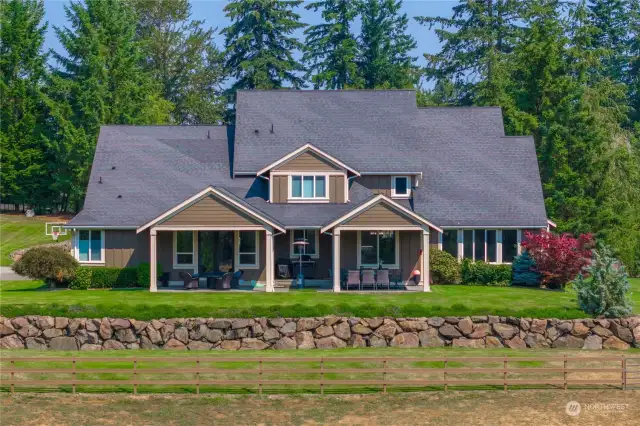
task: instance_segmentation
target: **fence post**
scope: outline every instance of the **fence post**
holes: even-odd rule
[[[444,382],[445,382],[444,386],[444,390],[447,391],[448,389],[448,385],[447,364],[448,362],[445,358],[444,363]]]
[[[200,393],[200,382],[199,384],[200,377],[199,372],[200,366],[200,362],[199,358],[196,358],[196,394],[199,395]]]
[[[14,375],[15,361],[13,360],[10,361],[11,366],[10,383],[10,389],[12,396],[15,392],[14,385]]]
[[[320,385],[321,395],[325,394],[324,393],[324,357],[321,357],[320,364]]]
[[[134,356],[133,363],[133,391],[134,395],[137,395],[137,372],[136,374],[137,366],[137,360]]]
[[[563,368],[563,374],[564,380],[563,378],[564,384],[564,390],[567,390],[567,356],[565,353],[564,357]]]
[[[72,393],[75,394],[76,392],[76,382],[75,384],[76,378],[76,358],[74,354],[72,357]]]
[[[387,393],[386,374],[387,360],[383,358],[383,393],[385,394]]]
[[[503,377],[504,387],[504,391],[507,391],[507,377],[508,359],[506,355],[505,356],[503,362],[503,370],[504,368]]]
[[[621,363],[622,371],[622,388],[623,390],[627,390],[627,364],[626,359],[624,355],[622,355]]]
[[[259,360],[259,395],[262,395],[263,393],[262,376],[263,378],[263,361],[261,357]]]

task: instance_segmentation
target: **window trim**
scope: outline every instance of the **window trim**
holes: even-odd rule
[[[395,264],[385,264],[383,267],[387,269],[400,269],[400,260],[399,256],[400,242],[399,240],[400,232],[396,230],[392,231],[365,231],[359,230],[357,233],[357,268],[378,269],[380,265],[379,263],[380,259],[380,254],[379,233],[378,238],[377,254],[378,264],[361,264],[361,236],[362,232],[394,232],[395,236]]]
[[[298,229],[289,229],[290,237],[290,259],[296,259],[300,257],[300,254],[294,252],[294,245],[293,247],[294,239],[294,235],[295,231],[301,231],[299,230],[305,231],[305,239],[306,237],[306,233],[311,231],[315,233],[315,254],[308,255],[312,258],[317,259],[319,258],[319,229],[296,228]]]
[[[288,174],[288,196],[287,198],[288,202],[297,203],[329,202],[330,198],[330,176],[328,173],[318,172],[292,172]],[[294,197],[292,193],[292,178],[296,176],[302,177],[303,182],[305,176],[314,176],[313,185],[314,197],[308,198],[302,196],[298,197]],[[324,177],[325,183],[325,197],[315,197],[316,187],[316,177]]]
[[[172,259],[173,269],[191,269],[197,272],[198,254],[197,238],[198,239],[197,231],[187,230],[182,231],[173,231],[173,236]],[[177,232],[192,232],[192,252],[177,252]],[[177,258],[178,254],[192,254],[192,264],[181,264],[177,262]]]
[[[260,238],[259,231],[234,231],[234,270],[236,271],[239,269],[247,269],[256,270],[260,268]],[[240,252],[240,232],[255,232],[255,239],[256,243],[255,248],[255,252]],[[240,254],[255,254],[255,264],[240,264]]]
[[[516,230],[516,256],[522,254],[522,248],[521,244],[522,240],[522,229],[506,228],[463,228],[458,229],[458,233],[462,232],[462,239],[459,241],[464,250],[464,230],[472,230],[472,248],[473,254],[472,261],[482,261],[489,264],[512,264],[512,262],[505,262],[503,259],[503,231],[506,230],[511,231]],[[496,262],[488,262],[488,250],[487,235],[488,231],[496,231]],[[482,231],[484,235],[484,259],[477,259],[475,255],[476,243],[476,231]],[[442,250],[442,232],[439,235],[439,249]],[[464,259],[463,255],[460,260]]]
[[[412,181],[411,176],[403,175],[399,175],[395,176],[392,176],[391,194],[391,198],[406,199],[411,197],[412,187]],[[407,194],[396,194],[396,180],[403,178],[407,180]]]
[[[81,264],[104,265],[106,261],[105,256],[105,233],[103,229],[93,229],[80,229],[76,231],[73,240],[73,251],[75,259]],[[91,233],[94,232],[99,231],[101,235],[101,252],[100,250],[101,260],[98,261],[91,260],[91,250],[89,244],[89,260],[85,261],[81,261],[79,255],[79,236],[81,231],[89,231],[89,241],[91,241]]]

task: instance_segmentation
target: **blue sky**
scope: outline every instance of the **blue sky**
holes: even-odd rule
[[[409,16],[409,33],[417,40],[417,46],[412,55],[417,57],[419,65],[424,63],[422,53],[436,53],[439,49],[439,44],[434,31],[420,25],[411,18],[415,16],[451,16],[453,6],[458,2],[453,0],[404,0],[402,11]],[[221,28],[227,26],[229,22],[224,15],[223,8],[227,2],[218,0],[192,0],[192,18],[204,21],[206,26]],[[54,26],[67,26],[68,22],[65,15],[64,7],[70,0],[45,0],[45,18],[49,23],[49,28],[45,42],[45,48],[62,52],[63,50],[57,39],[53,30]],[[300,6],[297,11],[302,16],[302,22],[309,24],[315,24],[321,21],[320,12],[308,11]],[[222,36],[216,35],[216,42],[220,48],[224,42]],[[296,35],[303,41],[303,34],[300,30]],[[356,25],[355,31],[359,30]]]

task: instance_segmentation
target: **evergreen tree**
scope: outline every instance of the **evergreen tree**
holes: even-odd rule
[[[311,79],[315,88],[340,89],[347,87],[361,86],[357,73],[356,61],[358,49],[355,37],[351,31],[351,25],[358,12],[356,2],[352,0],[319,0],[309,4],[304,8],[315,11],[322,10],[322,16],[324,23],[311,26],[305,30],[306,38],[305,42],[306,48],[303,60],[308,66],[307,78]]]
[[[55,72],[48,90],[50,123],[48,143],[56,159],[56,179],[54,187],[65,196],[64,203],[71,202],[77,207],[82,199],[100,125],[105,124],[154,124],[168,122],[171,104],[161,98],[159,86],[142,67],[143,58],[141,44],[136,37],[136,15],[128,4],[119,0],[85,0],[84,3],[72,2],[64,8],[71,27],[55,28],[56,33],[68,56],[53,52],[53,56],[62,67]],[[58,163],[65,167],[58,167]]]
[[[46,76],[45,65],[48,56],[42,51],[47,25],[42,23],[44,12],[43,2],[39,0],[12,0],[0,2],[0,103],[0,145],[2,157],[2,166],[0,170],[0,195],[5,202],[22,203],[38,206],[46,204],[49,180],[46,164],[46,150],[43,143],[42,136],[44,123],[41,87]]]
[[[616,82],[628,83],[629,61],[628,53],[630,32],[629,31],[630,15],[631,11],[630,7],[632,0],[591,0],[588,6],[591,22],[597,30],[594,34],[593,41],[593,47],[605,50],[602,60],[606,75]]]
[[[628,86],[630,103],[630,115],[632,122],[635,127],[636,137],[639,142],[637,146],[640,150],[640,1],[636,0],[631,2],[631,7],[629,15],[629,23],[628,27],[629,31],[629,68],[630,70],[628,74],[629,78]]]
[[[531,286],[536,287],[540,285],[541,279],[540,273],[535,270],[535,261],[526,250],[525,250],[512,261],[512,284],[518,286]]]
[[[296,73],[304,70],[303,65],[294,58],[294,51],[303,49],[303,45],[290,34],[306,25],[300,22],[300,15],[293,11],[303,0],[286,1],[282,0],[232,0],[224,8],[227,17],[232,23],[220,32],[225,36],[226,53],[226,67],[231,77],[236,79],[231,89],[234,94],[237,89],[273,89],[280,88],[288,84],[295,88],[304,87],[304,80]]]
[[[359,72],[364,84],[364,88],[400,88],[413,87],[418,79],[417,69],[414,65],[416,58],[410,56],[410,51],[416,47],[416,43],[412,36],[407,33],[408,19],[407,14],[400,14],[402,0],[363,0],[360,7],[360,15],[362,23],[359,39],[359,55],[358,64]]]
[[[222,83],[224,79],[223,65],[223,55],[214,43],[213,36],[215,29],[203,29],[204,21],[191,19],[191,6],[187,0],[129,0],[138,15],[138,34],[144,43],[145,65],[155,80],[161,83],[162,96],[173,104],[172,121],[178,124],[191,124],[216,123],[222,119],[225,106],[225,102],[220,95]]]
[[[509,88],[510,63],[512,59],[510,55],[519,32],[518,21],[518,2],[514,0],[479,0],[475,1],[461,0],[454,8],[452,17],[436,17],[418,16],[415,20],[431,29],[435,27],[437,36],[443,48],[436,55],[424,54],[426,60],[425,77],[430,80],[450,80],[456,85],[459,98],[456,103],[463,105],[500,105],[507,109],[511,105],[509,97],[505,95]]]

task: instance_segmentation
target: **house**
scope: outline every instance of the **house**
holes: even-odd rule
[[[437,247],[457,256],[498,263],[510,262],[519,252],[523,231],[548,227],[533,138],[505,136],[500,107],[416,107],[416,91],[329,91],[238,91],[235,126],[138,126],[108,125],[101,128],[83,210],[66,225],[74,233],[74,255],[82,264],[124,267],[151,262],[151,291],[157,291],[157,262],[172,281],[179,280],[179,272],[244,270],[243,281],[273,291],[282,262],[303,269],[305,276],[340,291],[340,271],[382,267],[400,271],[403,281],[409,283],[415,270],[421,271],[421,289],[428,292],[429,250]]]

